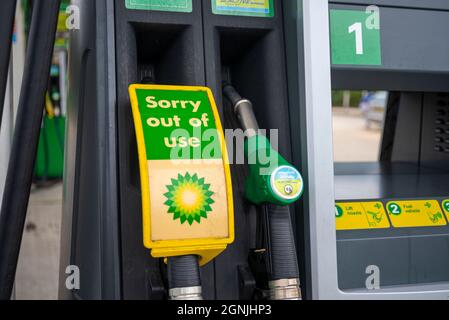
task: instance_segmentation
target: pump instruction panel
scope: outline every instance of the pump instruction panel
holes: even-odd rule
[[[233,239],[233,209],[232,186],[229,165],[222,127],[212,94],[208,88],[198,87],[143,85],[131,85],[130,94],[138,142],[142,190],[144,239],[145,246],[153,250],[153,255],[164,256],[179,255],[189,253],[197,254],[208,260],[215,257],[205,257],[200,251],[213,247],[222,251]],[[157,248],[170,249],[158,251]]]
[[[390,228],[407,228],[430,227],[439,227],[448,225],[445,216],[449,221],[449,200],[442,200],[441,203],[437,200],[426,199],[424,200],[385,200],[373,202],[337,202],[335,207],[336,227],[338,231],[353,230],[383,229]]]

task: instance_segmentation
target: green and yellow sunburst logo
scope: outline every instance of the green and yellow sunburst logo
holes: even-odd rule
[[[214,192],[210,190],[210,184],[206,184],[204,178],[199,178],[197,174],[192,175],[188,173],[184,176],[179,174],[177,179],[171,179],[172,184],[167,186],[166,187],[168,191],[164,196],[168,199],[164,204],[169,206],[168,213],[173,215],[174,220],[180,220],[181,224],[183,224],[187,221],[191,225],[195,222],[200,224],[202,218],[207,219],[209,214],[212,210],[211,205],[215,202],[212,198]]]

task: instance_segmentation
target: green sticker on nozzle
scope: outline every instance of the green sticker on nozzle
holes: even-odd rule
[[[272,191],[279,197],[283,200],[293,200],[297,199],[302,195],[304,186],[302,177],[300,173],[294,168],[290,166],[281,166],[274,171],[271,176],[270,182]]]

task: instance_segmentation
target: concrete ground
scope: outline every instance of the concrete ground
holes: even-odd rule
[[[381,134],[381,124],[371,123],[368,129],[366,122],[358,109],[353,109],[346,111],[341,108],[334,108],[333,114],[334,148],[334,162],[373,162],[378,161],[380,148]]]
[[[24,233],[16,276],[15,292],[17,300],[32,300],[36,299],[45,300],[57,299],[59,264],[60,230],[62,203],[62,184],[59,183],[51,187],[43,189],[33,189],[30,199],[26,224]]]
[[[57,299],[59,256],[59,247],[62,193],[62,183],[46,189],[34,189],[31,196],[26,226],[26,230],[24,234],[16,279],[16,299]],[[377,161],[381,132],[379,128],[366,129],[366,125],[358,110],[351,110],[347,112],[337,108],[334,112],[334,161]]]

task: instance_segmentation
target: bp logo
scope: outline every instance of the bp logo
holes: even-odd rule
[[[194,222],[201,223],[201,219],[207,219],[209,214],[212,210],[211,205],[215,202],[212,198],[214,192],[210,190],[210,184],[206,184],[204,178],[199,178],[197,174],[192,175],[187,172],[184,176],[179,174],[177,179],[171,179],[172,184],[167,186],[166,187],[168,191],[164,196],[168,199],[164,204],[169,207],[168,212],[169,214],[173,214],[173,220],[180,220],[181,224],[187,223],[192,226]]]

